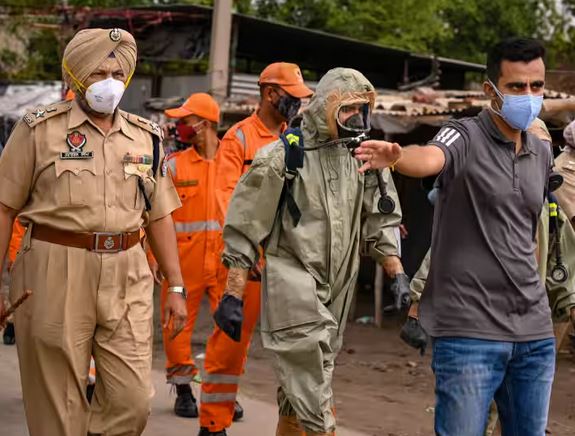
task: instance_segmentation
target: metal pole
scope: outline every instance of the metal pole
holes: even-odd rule
[[[228,89],[230,58],[230,51],[232,20],[232,0],[215,0],[212,18],[212,24],[210,46],[210,59],[208,72],[210,83],[210,90],[215,98],[221,101],[227,97]]]

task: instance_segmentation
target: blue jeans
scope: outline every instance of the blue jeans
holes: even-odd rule
[[[460,338],[443,337],[433,339],[433,353],[432,366],[436,379],[435,433],[440,436],[483,436],[485,430],[490,403],[495,399],[499,415],[503,436],[544,436],[555,369],[555,338],[519,343]]]

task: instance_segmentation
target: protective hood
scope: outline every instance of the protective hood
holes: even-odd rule
[[[376,93],[373,86],[364,75],[354,69],[344,68],[335,68],[326,73],[319,82],[309,104],[303,113],[302,129],[306,143],[315,142],[316,143],[338,138],[336,115],[342,106],[359,103],[368,103],[372,112],[374,106]]]

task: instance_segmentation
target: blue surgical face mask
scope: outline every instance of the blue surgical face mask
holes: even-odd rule
[[[503,118],[512,128],[525,131],[537,117],[541,110],[543,100],[543,96],[536,96],[528,94],[522,95],[515,95],[505,94],[504,96],[490,80],[489,82],[503,102],[500,112],[492,108],[492,110]]]

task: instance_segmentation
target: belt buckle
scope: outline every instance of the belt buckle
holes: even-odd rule
[[[95,232],[94,235],[94,246],[92,251],[98,253],[115,253],[122,251],[123,241],[124,234],[120,233],[115,233]],[[100,242],[102,238],[106,238],[103,242],[103,247],[105,248],[100,248]],[[117,244],[113,237],[119,237],[119,243]]]

